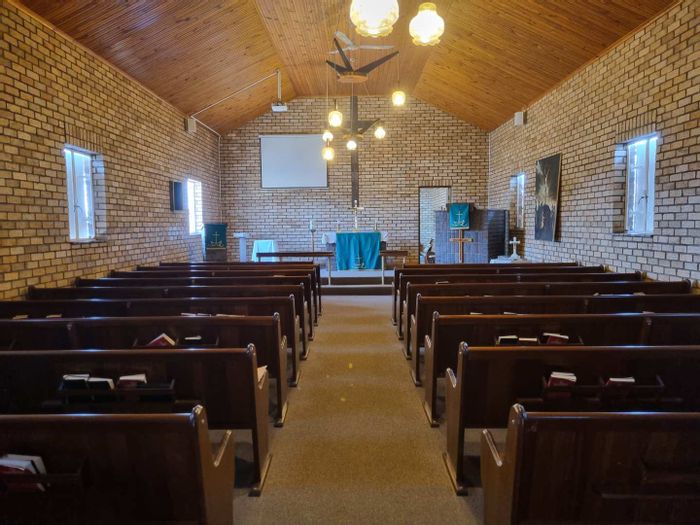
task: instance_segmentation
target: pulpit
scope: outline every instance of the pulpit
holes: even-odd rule
[[[506,210],[471,208],[470,228],[466,230],[451,230],[448,211],[435,211],[436,227],[434,249],[437,263],[450,264],[461,262],[466,263],[486,263],[506,253],[507,223]],[[462,257],[460,262],[460,252]]]

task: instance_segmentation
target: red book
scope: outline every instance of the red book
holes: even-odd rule
[[[42,458],[38,456],[31,456],[12,454],[6,454],[0,458],[0,475],[3,475],[3,480],[11,492],[44,492],[45,488],[41,483],[21,481],[22,475],[42,474],[46,474],[46,470]]]
[[[569,336],[561,334],[555,333],[542,333],[542,340],[544,344],[553,345],[557,345],[557,344],[561,345],[569,343]]]
[[[166,334],[164,332],[158,336],[145,345],[148,347],[172,347],[176,345],[175,341]]]

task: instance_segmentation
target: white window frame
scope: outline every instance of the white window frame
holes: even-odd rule
[[[651,236],[654,231],[655,185],[655,177],[656,159],[658,147],[658,134],[639,136],[625,144],[626,158],[625,211],[625,232],[630,235]],[[641,158],[637,153],[642,145],[644,149]]]
[[[525,172],[520,172],[514,176],[513,180],[514,182],[515,214],[516,215],[515,219],[516,229],[523,230],[525,227],[524,222],[525,200],[525,188],[526,176]]]
[[[73,242],[89,242],[96,240],[95,205],[93,163],[94,155],[84,150],[70,146],[65,146],[63,150],[66,167],[66,174],[69,228],[69,239]],[[87,159],[87,173],[80,174],[76,168],[76,157]]]
[[[201,182],[195,179],[186,178],[187,188],[188,225],[188,230],[190,235],[199,235],[203,227],[203,209],[202,186]]]

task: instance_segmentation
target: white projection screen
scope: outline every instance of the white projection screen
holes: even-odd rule
[[[327,165],[320,152],[323,146],[322,134],[288,134],[283,135],[260,135],[261,188],[324,188],[328,186]]]

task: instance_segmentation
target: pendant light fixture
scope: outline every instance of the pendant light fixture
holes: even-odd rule
[[[355,136],[351,136],[348,140],[346,144],[346,146],[349,151],[354,151],[357,149],[358,145],[357,140]]]
[[[358,33],[363,36],[376,38],[389,35],[393,31],[393,26],[399,18],[399,7],[398,0],[353,0],[350,7],[350,17]]]
[[[397,80],[396,87],[391,96],[393,106],[398,107],[404,106],[406,99],[406,95],[404,91],[400,87],[400,59],[397,62]]]
[[[323,132],[322,139],[326,144],[334,139],[334,137],[333,133],[329,130],[326,130]]]
[[[343,113],[338,110],[337,101],[335,103],[334,110],[331,111],[328,116],[328,122],[331,127],[336,127],[336,128],[341,126],[343,122]]]
[[[435,4],[431,2],[424,2],[419,6],[419,10],[417,14],[411,21],[409,25],[409,30],[410,34],[413,38],[413,43],[420,46],[434,46],[440,42],[440,38],[444,32],[445,26],[443,18],[437,13],[437,9]]]
[[[329,161],[333,161],[335,157],[335,153],[334,148],[329,144],[331,143],[327,141],[325,146],[322,150],[322,156],[324,160]]]
[[[381,121],[377,123],[374,133],[374,135],[376,139],[380,140],[384,139],[386,135],[386,131],[382,122]]]

